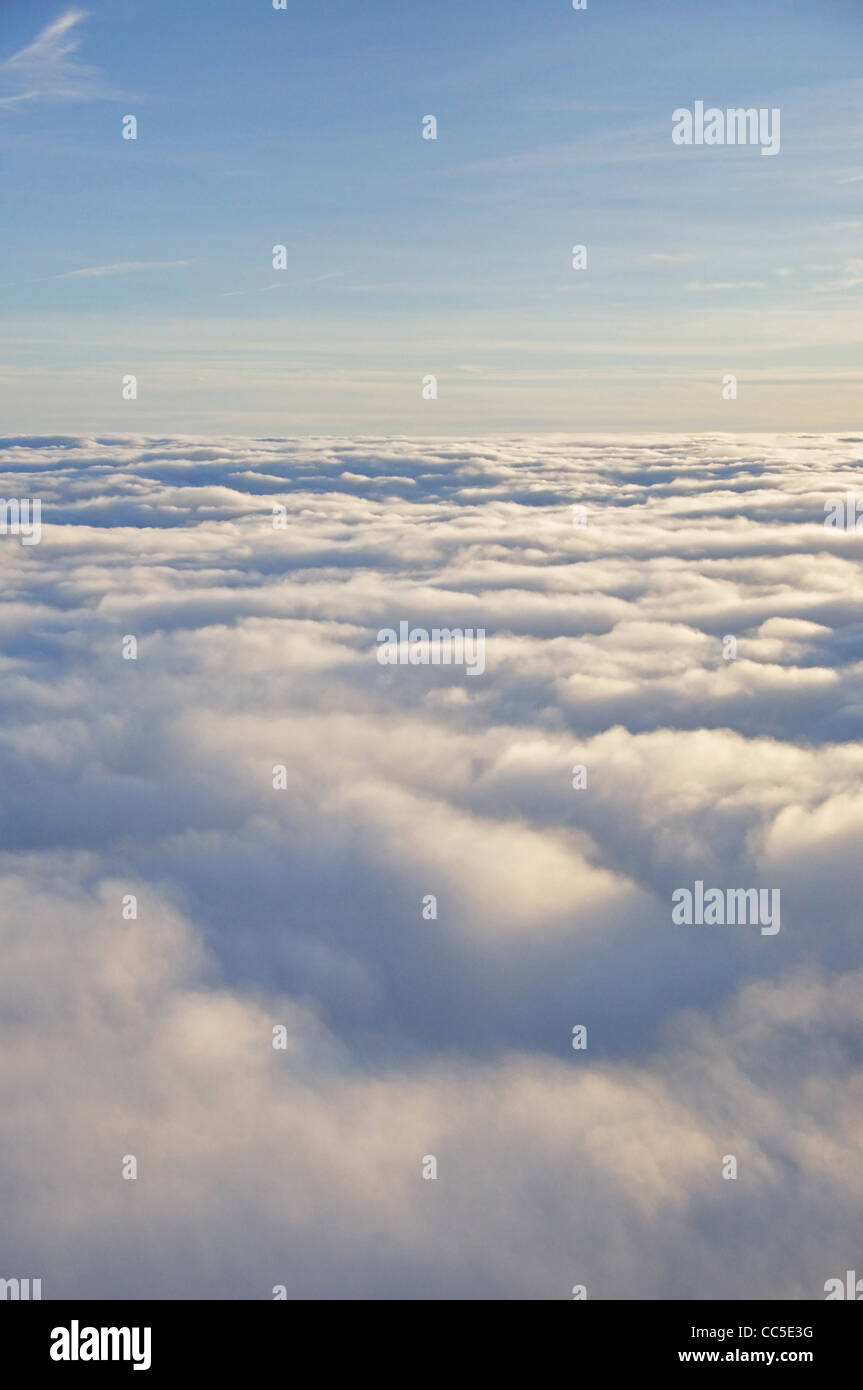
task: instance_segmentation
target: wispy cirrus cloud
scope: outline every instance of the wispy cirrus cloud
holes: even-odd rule
[[[14,107],[21,103],[37,99],[84,99],[108,96],[98,69],[78,62],[76,55],[80,46],[78,27],[87,15],[86,11],[70,9],[40,31],[31,43],[16,53],[0,62],[0,107]]]
[[[97,279],[160,270],[179,268],[194,264],[194,260],[181,259],[168,261],[146,260],[118,262],[78,268],[53,275],[36,277],[22,283],[37,284],[60,280]],[[15,285],[22,282],[6,282],[6,286]]]
[[[148,260],[119,262],[87,267],[61,273],[51,278],[56,279],[69,279],[100,278],[155,269],[166,269],[183,267],[193,263],[189,260],[181,260],[167,261],[146,261]]]
[[[763,281],[713,281],[709,282],[699,281],[693,281],[686,284],[686,290],[691,292],[712,291],[720,291],[757,288],[763,288]]]
[[[860,287],[863,283],[863,258],[855,257],[850,257],[845,260],[840,277],[813,287],[813,293],[827,293]]]
[[[235,290],[221,293],[223,298],[244,296],[252,294],[265,293],[275,290],[304,288],[344,278],[344,271],[331,271],[305,279],[288,283],[282,282],[275,282],[245,290]]]

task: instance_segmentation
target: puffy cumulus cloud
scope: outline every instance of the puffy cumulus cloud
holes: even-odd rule
[[[862,440],[842,436],[664,438],[494,441],[55,438],[0,440],[0,493],[43,500],[41,544],[0,537],[3,580],[0,776],[15,792],[1,810],[2,1086],[6,1124],[0,1178],[11,1201],[2,1274],[43,1277],[47,1296],[267,1297],[278,1282],[298,1297],[564,1297],[579,1282],[595,1297],[815,1297],[859,1257],[848,1243],[863,1202],[853,1157],[861,1131],[857,927],[860,893],[863,533],[824,528],[825,501],[854,492]],[[675,926],[670,894],[700,879],[710,887],[779,889],[782,928]],[[483,627],[486,667],[380,665],[376,633],[405,619],[413,627]],[[438,1157],[438,1181],[422,1181],[424,1154]],[[120,1177],[127,1153],[140,1160],[136,1183]],[[721,1179],[724,1154],[738,1157],[738,1180]],[[587,1051],[570,1047],[575,1024],[588,1027]],[[138,897],[137,921],[121,915],[126,894]],[[137,661],[120,655],[128,634],[138,638]],[[437,896],[437,919],[422,917],[424,895]],[[286,1049],[272,1049],[273,1025],[285,1026]]]

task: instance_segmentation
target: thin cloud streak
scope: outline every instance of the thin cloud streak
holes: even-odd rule
[[[0,86],[21,86],[22,90],[0,95],[0,107],[14,107],[20,103],[41,99],[68,99],[81,100],[107,97],[110,93],[103,87],[101,75],[96,68],[79,63],[75,56],[81,46],[77,28],[87,16],[87,11],[71,9],[43,29],[31,43],[0,63]]]
[[[166,269],[184,267],[194,263],[190,260],[174,260],[172,261],[138,261],[120,262],[81,268],[72,271],[64,272],[50,278],[58,280],[84,278],[101,278],[109,276],[132,273],[154,269]]]

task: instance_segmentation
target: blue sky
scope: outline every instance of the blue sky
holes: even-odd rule
[[[591,0],[583,13],[564,3],[313,4],[292,0],[284,13],[263,0],[178,5],[142,0],[83,6],[11,2],[0,14],[0,107],[5,243],[0,403],[7,430],[417,434],[649,429],[850,429],[860,420],[859,302],[863,281],[862,15],[858,4],[740,3],[692,7]],[[772,159],[749,147],[678,148],[671,142],[671,111],[695,103],[781,109],[781,152]],[[138,376],[138,400],[121,400],[121,377]],[[588,270],[571,269],[573,244],[588,246]],[[137,116],[138,140],[121,140],[122,116]],[[272,270],[272,246],[288,247],[288,270]],[[438,141],[420,138],[424,115],[437,116]],[[722,400],[722,377],[738,376],[738,399]],[[438,400],[422,400],[422,377],[437,376]]]

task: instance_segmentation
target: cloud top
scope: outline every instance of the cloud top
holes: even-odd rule
[[[1,495],[43,499],[41,544],[0,536],[4,579],[0,775],[16,791],[3,810],[0,1088],[7,1121],[0,1179],[13,1198],[4,1274],[44,1278],[44,1296],[269,1297],[276,1283],[297,1297],[567,1298],[577,1282],[594,1298],[816,1298],[859,1257],[852,1242],[863,1199],[853,1158],[861,1135],[860,986],[856,940],[861,871],[861,533],[824,527],[824,501],[855,489],[862,441],[854,436],[719,436],[513,440],[223,439],[59,436],[0,440]],[[473,680],[456,666],[381,666],[375,634],[404,620],[417,627],[484,628],[487,669]],[[671,894],[695,883],[782,891],[782,931],[672,924]],[[120,1176],[126,1154],[139,1159],[137,1182]],[[423,1156],[438,1158],[438,1179],[422,1180]],[[721,1178],[726,1155],[737,1157],[738,1179]]]

